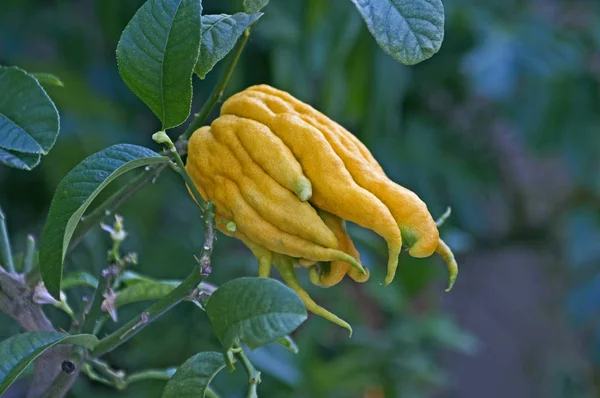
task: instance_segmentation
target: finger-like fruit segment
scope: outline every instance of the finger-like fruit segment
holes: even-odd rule
[[[312,196],[312,187],[310,181],[303,174],[301,165],[294,157],[289,148],[263,124],[247,118],[242,118],[232,115],[225,115],[215,120],[211,127],[211,133],[221,142],[230,144],[241,145],[255,163],[259,165],[264,171],[281,185],[296,194],[301,201],[307,201]],[[234,135],[238,139],[232,139]]]
[[[329,287],[338,284],[351,269],[350,264],[338,261],[332,261],[326,266],[315,266],[311,267],[309,275],[311,282],[316,285],[323,287]],[[349,254],[360,262],[360,256],[351,239],[346,230],[345,221],[333,214],[320,210],[319,214],[327,226],[332,230],[339,242],[339,249]],[[368,279],[368,274],[364,274],[360,273],[362,282]]]
[[[187,170],[195,181],[222,178],[237,186],[237,190],[244,200],[264,219],[283,231],[297,236],[324,247],[331,248],[337,248],[337,240],[334,234],[329,230],[309,203],[299,201],[294,194],[281,186],[253,161],[227,126],[218,121],[214,121],[215,128],[201,128],[192,135],[188,145],[189,153],[198,153],[198,156],[188,157]],[[212,185],[215,189],[215,194],[223,188],[212,184],[199,184],[204,190],[208,189],[207,185]],[[211,130],[221,131],[219,137],[228,144],[216,140]]]
[[[337,154],[320,131],[293,114],[284,112],[287,104],[275,101],[275,111],[282,113],[277,114],[260,99],[247,96],[240,93],[227,100],[221,110],[222,114],[231,114],[255,120],[267,125],[289,148],[302,165],[305,175],[311,180],[313,187],[313,194],[310,201],[319,208],[374,231],[387,240],[389,256],[388,270],[395,270],[402,245],[402,239],[399,228],[387,207],[373,194],[356,183]]]
[[[297,293],[306,306],[307,310],[332,322],[348,330],[351,338],[352,335],[352,328],[348,323],[329,311],[315,303],[306,291],[301,286],[296,277],[293,260],[279,255],[275,255],[274,262],[275,266],[278,270],[286,284]]]
[[[223,217],[236,223],[238,232],[250,238],[252,242],[273,252],[280,253],[297,258],[305,258],[317,261],[329,261],[338,260],[350,262],[354,266],[360,269],[365,269],[353,257],[339,250],[324,247],[295,235],[290,234],[281,230],[261,217],[243,198],[236,184],[225,178],[217,175],[203,181],[203,185],[207,187],[207,191],[213,193],[210,197],[212,198]],[[237,231],[233,236],[239,236]]]
[[[320,125],[335,131],[352,144],[348,147],[355,147],[362,159],[383,174],[384,171],[368,149],[359,139],[340,125],[332,120],[328,117],[311,106],[297,99],[285,91],[279,90],[267,85],[256,85],[244,90],[250,93],[255,92],[271,95],[279,98],[290,105],[287,109],[297,114],[306,116],[306,121],[311,120],[309,123],[315,126]]]
[[[271,268],[273,261],[273,253],[269,250],[261,246],[255,244],[247,238],[242,240],[246,246],[250,249],[256,258],[258,262],[258,273],[259,277],[270,277]]]
[[[449,273],[449,279],[448,286],[446,291],[450,291],[454,284],[458,275],[458,266],[453,254],[449,247],[448,247],[444,241],[440,239],[436,252],[443,258],[447,265]]]
[[[248,88],[250,95],[264,102],[273,110],[290,112],[296,115],[319,130],[331,145],[335,152],[342,160],[355,181],[362,187],[373,193],[387,206],[401,229],[414,237],[414,241],[402,243],[409,246],[411,256],[418,257],[427,257],[434,253],[439,236],[435,223],[429,212],[425,203],[413,192],[395,183],[388,178],[366,147],[353,135],[337,123],[333,121],[312,107],[296,99],[288,93],[265,85]]]

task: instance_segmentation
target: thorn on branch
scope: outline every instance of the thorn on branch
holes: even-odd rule
[[[75,366],[73,362],[69,360],[66,360],[62,362],[61,367],[62,371],[68,374],[72,374],[75,370]]]
[[[122,339],[128,334],[135,331],[137,328],[146,324],[149,322],[150,315],[149,312],[145,311],[140,314],[140,321],[139,321],[131,327],[131,328],[121,335],[120,339]]]

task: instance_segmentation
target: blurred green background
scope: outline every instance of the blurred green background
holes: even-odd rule
[[[331,289],[310,288],[316,301],[349,321],[356,331],[351,340],[341,328],[313,316],[294,334],[301,351],[295,356],[274,345],[253,352],[253,359],[264,375],[259,390],[262,397],[320,397],[559,398],[600,397],[600,3],[595,0],[446,0],[446,32],[442,50],[431,59],[412,68],[398,64],[379,49],[349,0],[272,0],[254,29],[225,97],[252,84],[270,83],[313,105],[355,133],[369,147],[392,179],[418,193],[427,203],[435,219],[450,205],[453,213],[440,232],[455,252],[462,269],[453,292],[443,293],[446,273],[440,258],[417,260],[402,254],[398,278],[386,289],[381,285],[386,257],[384,242],[367,231],[350,226],[364,263],[372,271],[371,281],[361,285],[346,281]],[[114,143],[129,142],[157,148],[149,136],[161,127],[148,108],[129,91],[116,71],[115,48],[121,32],[143,0],[3,0],[0,5],[0,65],[17,65],[29,71],[54,73],[64,81],[65,88],[47,88],[61,114],[61,133],[55,147],[32,173],[0,167],[0,198],[17,251],[22,250],[28,232],[39,237],[54,190],[62,177],[83,158]],[[123,247],[140,255],[136,271],[156,278],[179,279],[187,275],[202,242],[200,215],[175,173],[164,173],[154,185],[147,186],[121,209],[129,235]],[[219,349],[204,312],[185,302],[107,357],[113,366],[128,371],[176,366],[200,350]],[[234,277],[256,274],[256,264],[246,247],[222,235],[217,242],[210,282],[220,284]],[[67,270],[86,270],[97,275],[106,265],[107,235],[96,226],[67,262]],[[141,382],[120,393],[81,377],[69,395],[75,397],[160,397],[164,382]],[[213,385],[224,397],[243,397],[245,374],[239,369],[232,374],[221,373]],[[194,109],[198,109],[222,73],[222,63],[204,80],[195,79]],[[204,14],[241,11],[241,0],[204,0]],[[121,309],[118,324],[108,322],[107,333],[144,308],[146,302]],[[0,315],[0,340],[19,331],[14,321]],[[48,310],[58,326],[68,328],[68,319],[55,309]],[[89,291],[82,288],[69,296],[74,308]],[[16,397],[27,382],[26,378],[10,394]]]

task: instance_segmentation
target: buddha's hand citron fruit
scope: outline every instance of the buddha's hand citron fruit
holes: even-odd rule
[[[369,275],[360,262],[360,256],[345,228],[345,220],[372,230],[384,238],[388,247],[388,261],[385,285],[393,280],[403,244],[409,248],[409,255],[416,257],[427,257],[436,252],[446,261],[450,273],[448,290],[453,286],[458,270],[454,256],[448,246],[440,239],[438,229],[425,203],[413,192],[391,181],[367,148],[350,132],[320,112],[283,91],[264,85],[251,87],[230,97],[221,107],[221,115],[211,125],[200,128],[190,137],[186,167],[203,198],[215,202],[220,231],[244,241],[258,259],[260,276],[269,277],[272,263],[276,266],[288,284],[297,291],[309,310],[347,328],[348,324],[316,304],[300,286],[295,276],[295,267],[309,267],[310,280],[316,285],[328,287],[339,283],[347,273],[354,281],[365,282]]]

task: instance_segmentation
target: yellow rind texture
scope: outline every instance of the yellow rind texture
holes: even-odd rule
[[[338,284],[351,269],[350,265],[346,262],[336,261],[332,261],[329,265],[327,272],[320,272],[318,266],[311,267],[309,275],[312,283],[322,287],[329,287]],[[331,229],[338,239],[339,245],[339,249],[349,254],[360,262],[360,256],[345,228],[345,221],[333,214],[320,210],[319,214],[327,226]],[[359,282],[367,281],[369,275],[360,273]]]
[[[412,257],[427,257],[437,252],[446,262],[449,272],[448,291],[452,288],[458,273],[458,267],[452,251],[440,238],[437,227],[425,203],[414,193],[389,179],[382,168],[365,145],[346,129],[311,106],[302,102],[285,92],[266,85],[251,87],[231,97],[222,105],[221,114],[211,125],[200,128],[190,137],[186,168],[204,199],[215,202],[219,230],[244,242],[258,260],[259,276],[269,278],[272,264],[276,266],[286,284],[296,291],[309,310],[351,331],[350,325],[315,303],[300,285],[295,275],[295,267],[308,268],[311,282],[324,288],[338,284],[346,275],[358,282],[365,282],[370,276],[360,262],[360,256],[345,228],[345,219],[373,231],[385,239],[388,247],[388,261],[385,285],[394,279],[403,243]],[[226,222],[235,222],[236,229],[227,230]]]
[[[224,137],[230,129],[224,123],[217,120],[210,129],[202,129],[193,134],[188,145],[189,152],[202,154],[189,159],[186,167],[195,181],[200,179],[209,180],[219,177],[236,186],[240,195],[264,220],[269,222],[283,231],[297,236],[328,248],[337,248],[337,240],[334,235],[321,220],[314,208],[305,202],[300,202],[294,194],[280,185],[253,161],[244,149],[234,137]],[[210,191],[211,186],[218,190],[224,189],[209,183],[203,183],[204,188]],[[222,131],[218,136],[228,144],[223,143],[214,138],[213,131]]]
[[[270,176],[282,186],[295,193],[302,202],[309,199],[312,193],[311,183],[303,173],[300,163],[296,160],[288,147],[264,125],[251,119],[242,118],[232,115],[224,115],[215,120],[211,127],[211,132],[219,141],[229,144],[233,143],[242,147],[254,162],[258,165]]]
[[[292,196],[294,202],[268,202],[272,197],[265,198],[261,189],[253,187],[250,179],[241,175],[240,165],[234,164],[237,160],[223,145],[219,145],[210,134],[210,129],[202,128],[193,134],[188,145],[190,153],[202,154],[188,159],[186,168],[207,199],[214,201],[219,216],[234,222],[240,233],[251,238],[252,242],[273,252],[280,253],[297,258],[304,258],[316,261],[345,261],[362,270],[362,265],[351,256],[339,250],[319,244],[301,236],[305,235],[322,240],[313,230],[317,225],[325,235],[333,247],[337,248],[338,244],[334,234],[326,226],[316,212],[308,203],[297,200],[291,193],[275,183],[270,186],[271,194],[281,187],[279,193],[285,196],[284,192]],[[250,203],[264,210],[268,218],[282,223],[276,225],[263,217]],[[260,207],[263,200],[273,206],[275,215],[268,213],[269,206]],[[289,226],[294,220],[298,220],[297,231]],[[298,216],[302,208],[307,211]],[[304,225],[310,221],[310,225]]]
[[[317,129],[294,114],[285,112],[288,105],[279,99],[265,100],[247,95],[243,92],[228,99],[223,105],[221,111],[223,115],[230,114],[255,120],[264,124],[287,145],[303,167],[304,173],[311,181],[313,193],[310,202],[321,209],[374,231],[386,240],[389,254],[388,270],[395,270],[402,245],[401,232],[389,209],[373,194],[356,183],[340,158],[334,151],[324,135]]]
[[[353,135],[341,126],[309,105],[302,102],[285,92],[266,85],[251,86],[229,100],[223,106],[222,113],[252,114],[264,123],[268,123],[268,116],[294,115],[319,131],[342,161],[353,179],[361,187],[372,193],[388,208],[401,231],[405,245],[409,247],[409,254],[414,257],[428,257],[438,249],[439,235],[437,227],[425,203],[413,192],[391,181],[366,147]],[[389,261],[385,284],[389,283],[393,280],[398,263]]]

